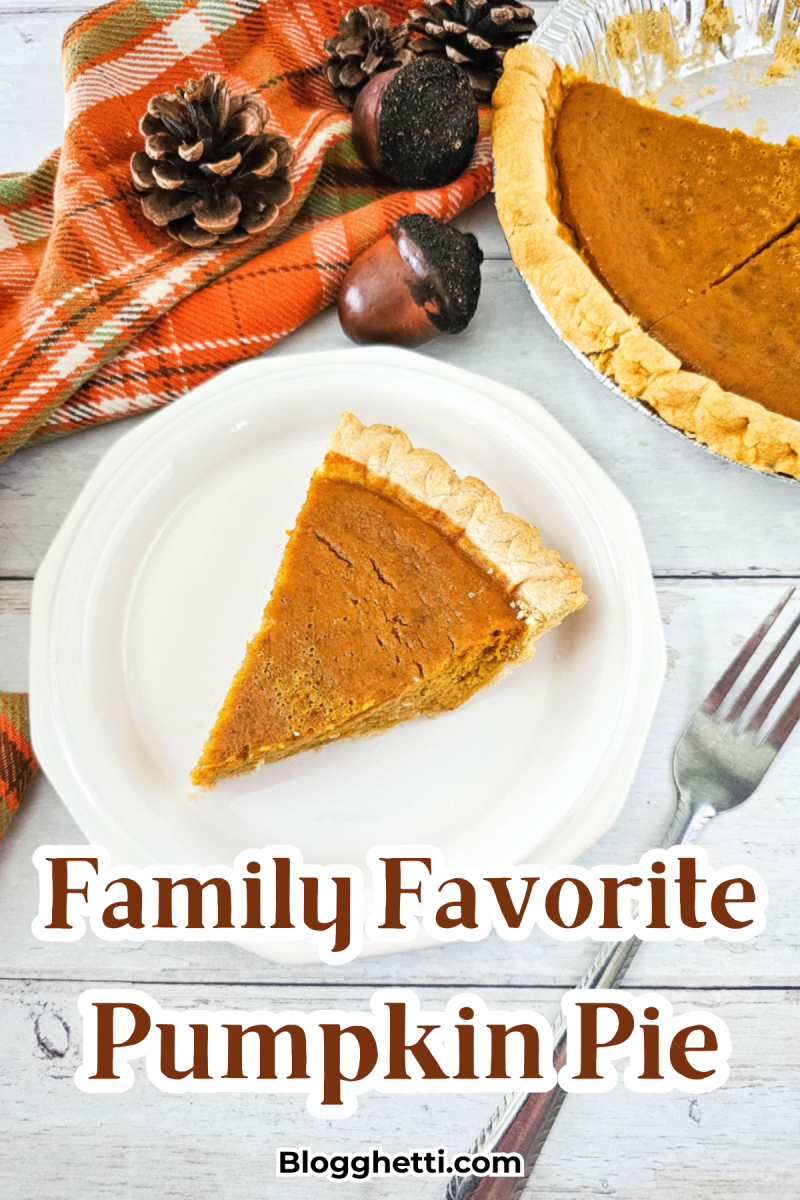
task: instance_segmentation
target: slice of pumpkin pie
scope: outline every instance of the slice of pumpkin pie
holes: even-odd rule
[[[414,447],[399,429],[384,425],[365,426],[346,412],[332,437],[322,466],[314,473],[306,499],[290,537],[262,623],[233,682],[192,777],[193,784],[211,788],[216,782],[340,738],[375,734],[419,715],[433,716],[456,707],[532,655],[536,639],[586,602],[576,569],[544,546],[535,527],[504,511],[497,496],[477,478],[460,479],[436,453]]]

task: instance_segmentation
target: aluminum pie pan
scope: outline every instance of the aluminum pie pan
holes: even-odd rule
[[[788,0],[729,0],[724,12],[719,5],[716,28],[703,0],[560,0],[545,17],[530,38],[557,62],[617,88],[625,95],[651,102],[662,111],[694,116],[711,125],[740,130],[782,144],[791,133],[800,133],[800,85],[787,61],[786,48],[796,42],[794,25],[800,20],[800,1]],[[670,423],[644,401],[629,394],[596,367],[592,360],[566,340],[530,282],[522,277],[535,305],[562,342],[601,384],[658,425],[726,464],[788,483],[800,484],[800,480],[775,472],[765,471],[726,457]]]

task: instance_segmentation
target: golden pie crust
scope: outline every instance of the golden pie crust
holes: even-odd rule
[[[558,179],[553,156],[554,131],[566,90],[561,70],[538,46],[527,44],[507,52],[504,72],[494,94],[493,144],[498,215],[516,265],[535,292],[563,340],[590,358],[595,366],[631,396],[646,402],[665,420],[722,455],[762,471],[783,473],[800,479],[800,423],[737,394],[725,391],[711,378],[683,369],[680,360],[642,329],[606,289],[581,256],[572,231],[561,219]]]

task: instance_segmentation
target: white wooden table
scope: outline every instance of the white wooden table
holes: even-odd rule
[[[560,944],[536,936],[522,946],[494,940],[352,963],[344,968],[279,967],[223,944],[104,943],[89,936],[75,945],[41,944],[29,932],[38,893],[30,854],[42,842],[81,842],[81,835],[46,779],[39,777],[0,850],[0,1195],[18,1200],[120,1200],[134,1197],[251,1200],[317,1197],[328,1186],[339,1198],[438,1197],[437,1182],[274,1180],[274,1146],[311,1144],[319,1153],[447,1145],[452,1152],[465,1149],[495,1103],[493,1096],[366,1096],[349,1122],[320,1122],[308,1116],[303,1096],[167,1096],[143,1080],[122,1096],[84,1096],[71,1080],[82,1053],[76,999],[85,986],[124,983],[143,987],[169,1006],[364,1008],[374,987],[396,983],[412,985],[432,1007],[463,989],[474,989],[496,1007],[533,1006],[551,1018],[593,953],[591,943]],[[674,801],[669,758],[683,724],[739,644],[800,570],[800,489],[715,460],[632,410],[590,377],[537,314],[512,266],[489,198],[459,222],[477,233],[487,256],[479,314],[465,336],[439,339],[423,351],[510,384],[539,399],[616,481],[639,515],[657,583],[670,657],[665,689],[629,801],[613,828],[582,862],[632,862],[658,839]],[[613,1196],[633,1200],[781,1197],[800,1197],[800,938],[798,927],[800,831],[800,737],[795,737],[752,802],[710,827],[703,840],[716,864],[748,863],[763,873],[771,890],[767,930],[753,942],[644,945],[625,986],[662,990],[678,1009],[709,1007],[728,1023],[733,1039],[732,1074],[725,1088],[700,1097],[633,1095],[621,1086],[608,1095],[569,1097],[526,1193],[547,1198]],[[79,490],[104,453],[129,425],[123,421],[17,455],[0,467],[0,689],[26,689],[30,581]],[[87,6],[5,1],[0,10],[0,172],[32,168],[60,139],[59,51],[64,29]],[[326,312],[270,354],[344,346],[335,315]]]

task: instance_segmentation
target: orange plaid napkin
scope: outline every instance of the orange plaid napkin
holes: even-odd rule
[[[321,69],[326,57],[323,45],[351,4],[341,0],[118,0],[81,17],[68,31],[62,50],[67,112],[64,145],[32,173],[0,176],[0,461],[24,443],[166,404],[232,363],[261,352],[334,300],[347,266],[405,213],[417,210],[447,220],[487,192],[492,184],[488,113],[482,115],[481,136],[470,169],[451,186],[427,191],[399,192],[372,176],[357,158],[350,140],[350,116],[335,101]],[[233,91],[258,89],[271,111],[269,128],[286,136],[294,147],[293,196],[276,227],[242,245],[191,250],[145,221],[130,182],[129,156],[143,144],[137,125],[149,98],[208,71],[225,74]],[[0,695],[0,730],[27,766],[0,754],[0,834],[21,799],[32,764],[22,699]],[[396,24],[408,13],[405,3],[387,0],[382,4]]]

